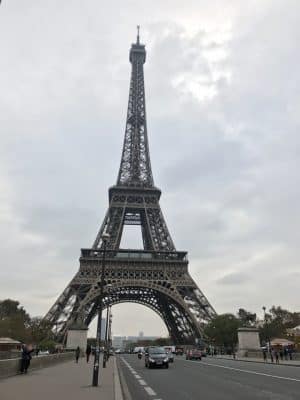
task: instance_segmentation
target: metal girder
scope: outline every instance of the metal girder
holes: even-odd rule
[[[188,273],[188,263],[185,252],[177,252],[161,210],[159,203],[161,192],[154,184],[151,167],[147,132],[143,65],[146,59],[145,46],[140,44],[138,36],[137,42],[131,46],[130,61],[132,65],[127,116],[123,148],[117,184],[109,189],[109,208],[91,249],[81,249],[80,269],[71,282],[45,316],[55,327],[58,337],[63,341],[69,327],[74,323],[88,326],[96,314],[99,301],[99,284],[101,277],[101,263],[103,255],[103,244],[101,238],[104,232],[108,233],[106,266],[103,307],[124,302],[132,302],[141,304],[155,311],[164,321],[175,343],[191,343],[202,335],[203,324],[209,321],[217,314]],[[121,250],[120,246],[123,229],[125,224],[141,226],[144,250]]]
[[[137,44],[132,45],[130,52],[130,61],[132,65],[126,125],[122,156],[117,182],[118,186],[150,187],[154,186],[149,153],[146,119],[145,93],[144,84],[144,74],[143,67],[146,57],[145,45]]]

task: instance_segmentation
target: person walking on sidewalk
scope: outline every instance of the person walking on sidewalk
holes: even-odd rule
[[[88,364],[89,360],[91,352],[91,345],[89,344],[87,344],[86,351],[86,360]]]
[[[75,356],[76,362],[77,364],[80,356],[80,348],[78,345],[75,351]]]
[[[28,345],[28,346],[24,344],[22,347],[21,364],[20,372],[23,374],[24,373],[26,374],[28,369],[30,365],[31,357],[32,359],[31,353],[34,351],[32,345]]]
[[[267,353],[266,349],[263,349],[263,356],[264,362],[267,362]]]
[[[283,361],[283,349],[281,348],[279,353],[280,357],[280,360]]]
[[[270,357],[272,364],[274,361],[274,352],[273,348],[270,348],[269,353],[270,353]]]
[[[279,364],[279,352],[277,349],[275,352],[275,356],[276,364]]]

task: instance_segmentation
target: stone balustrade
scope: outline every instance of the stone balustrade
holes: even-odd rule
[[[59,353],[47,355],[35,356],[31,359],[30,369],[39,369],[75,359],[74,352],[66,352],[64,353]],[[20,369],[20,364],[21,360],[17,358],[15,359],[10,359],[0,360],[0,379],[15,375],[19,373]]]

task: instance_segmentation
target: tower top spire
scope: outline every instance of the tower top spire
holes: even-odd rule
[[[129,55],[130,62],[132,65],[127,115],[124,141],[120,167],[117,182],[117,186],[138,187],[154,188],[154,184],[151,167],[148,141],[146,115],[144,76],[143,65],[146,59],[146,54],[145,45],[139,43],[139,26],[137,26],[137,42],[132,44]]]

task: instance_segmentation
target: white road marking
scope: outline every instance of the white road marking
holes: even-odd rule
[[[138,381],[141,385],[145,386],[148,384],[142,379],[138,379]]]
[[[123,358],[120,359],[122,359],[124,363],[132,373],[139,383],[143,386],[145,390],[148,394],[150,396],[156,396],[156,392],[149,386],[146,385],[148,384],[144,381],[146,380],[141,379],[141,376],[136,373],[136,372],[127,361]],[[163,400],[161,399],[154,399],[157,400]]]
[[[156,394],[151,387],[147,386],[144,387],[144,388],[147,393],[151,396],[155,396]]]
[[[273,378],[278,379],[293,381],[300,382],[300,379],[285,377],[269,374],[258,372],[242,369],[225,366],[215,364],[207,363],[209,362],[198,363],[193,361],[187,360],[179,360],[182,361],[189,362],[204,366],[205,365],[221,368],[226,369],[242,372],[250,374],[265,376]]]

